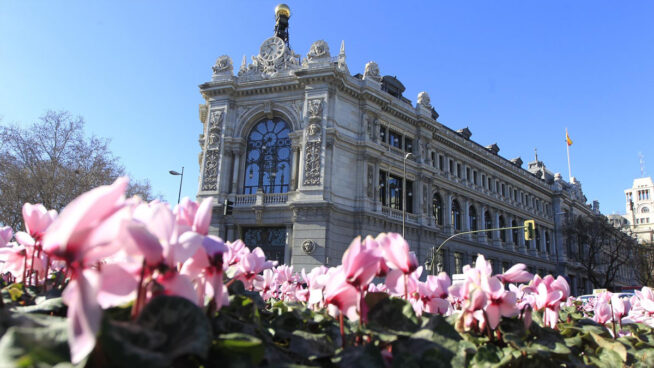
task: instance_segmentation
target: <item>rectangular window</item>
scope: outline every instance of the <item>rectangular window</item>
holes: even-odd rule
[[[431,153],[431,157],[432,165],[433,166],[435,167],[436,165],[435,152],[432,151]]]
[[[513,192],[513,200],[516,200],[518,196],[517,193],[517,189],[514,189]]]
[[[454,174],[454,162],[451,158],[449,161],[449,172],[452,174]]]
[[[407,137],[405,137],[405,151],[411,153],[413,152],[413,140]]]
[[[410,213],[413,213],[413,182],[408,180],[406,180],[406,211]]]
[[[456,274],[460,274],[464,271],[462,271],[463,263],[463,254],[459,252],[455,252],[454,255],[454,260],[455,266],[454,264]]]
[[[443,155],[439,155],[439,167],[438,165],[439,170],[443,171],[444,169],[444,159]]]
[[[456,170],[457,174],[456,172],[457,177],[461,178],[462,176],[461,177],[462,172],[461,168],[461,164],[457,163],[456,166]]]
[[[503,197],[507,196],[506,195],[505,189],[505,185],[503,182],[501,185],[501,192]]]
[[[393,175],[389,175],[388,179],[389,197],[389,207],[398,210],[402,209],[401,195],[402,189],[402,181],[400,178]]]
[[[469,181],[471,180],[471,171],[469,167],[466,167],[466,177],[465,179]]]
[[[384,126],[380,126],[380,142],[387,143],[388,143],[386,138],[386,127]]]
[[[381,202],[382,206],[387,206],[387,172],[385,171],[380,170],[379,175],[379,199]]]
[[[473,171],[473,181],[475,185],[478,185],[478,180],[477,171]]]
[[[392,130],[389,130],[389,145],[390,145],[399,149],[402,149],[402,138],[401,134]]]
[[[499,181],[496,181],[495,184],[495,190],[498,194],[501,193],[500,186],[500,185]]]
[[[487,177],[487,188],[490,192],[492,189],[492,181],[490,177]]]

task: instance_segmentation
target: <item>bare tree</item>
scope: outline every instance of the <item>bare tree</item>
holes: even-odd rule
[[[644,286],[654,287],[654,244],[638,244],[636,247],[635,268],[637,281]]]
[[[0,125],[0,203],[0,224],[6,224],[17,230],[22,224],[22,205],[26,202],[43,204],[46,208],[60,210],[73,199],[84,192],[101,185],[110,183],[120,176],[125,175],[125,169],[109,149],[108,140],[92,136],[88,137],[84,136],[84,120],[80,117],[74,117],[68,112],[48,111],[38,122],[27,128]],[[142,182],[132,181],[127,193],[139,194],[147,200],[152,199],[150,183],[146,180]]]
[[[569,247],[569,253],[572,259],[578,262],[586,272],[588,278],[595,287],[608,288],[614,287],[620,272],[626,270],[633,269],[633,265],[637,243],[630,235],[621,231],[610,224],[604,215],[593,215],[588,217],[579,216],[564,226],[564,234],[568,237]]]

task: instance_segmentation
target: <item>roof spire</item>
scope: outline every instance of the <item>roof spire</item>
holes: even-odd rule
[[[285,4],[280,4],[275,7],[275,11],[276,21],[274,32],[276,37],[280,38],[285,42],[286,46],[290,49],[289,36],[288,27],[289,29],[289,19],[291,15],[289,6]]]

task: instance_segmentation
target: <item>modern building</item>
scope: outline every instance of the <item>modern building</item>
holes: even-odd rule
[[[654,244],[654,184],[651,177],[641,177],[634,180],[632,188],[625,189],[626,203],[626,214],[624,218],[628,223],[628,228],[638,240],[641,244]]]
[[[199,86],[205,103],[200,106],[200,119],[204,128],[199,140],[201,168],[198,197],[212,196],[216,199],[211,231],[229,240],[240,238],[249,246],[261,246],[269,258],[293,265],[297,269],[340,264],[342,254],[355,236],[391,232],[403,233],[422,264],[431,265],[433,248],[454,233],[475,230],[519,226],[527,219],[536,220],[536,239],[525,241],[521,228],[459,236],[448,243],[437,256],[436,267],[457,274],[481,252],[491,261],[497,273],[519,262],[525,263],[532,272],[567,275],[575,294],[591,288],[577,263],[570,258],[561,225],[571,216],[599,214],[599,204],[588,205],[579,180],[564,181],[560,174],[552,174],[538,158],[525,169],[520,158],[508,159],[501,156],[498,144],[483,145],[473,141],[470,128],[453,129],[441,123],[427,93],[421,91],[415,104],[403,94],[405,87],[396,77],[381,74],[379,65],[371,61],[359,72],[350,70],[343,42],[334,57],[326,41],[314,41],[305,57],[298,55],[291,47],[288,36],[290,10],[284,5],[276,9],[275,35],[264,40],[255,56],[249,62],[244,58],[235,74],[230,56],[218,57],[210,81]],[[225,212],[225,202],[234,208]]]

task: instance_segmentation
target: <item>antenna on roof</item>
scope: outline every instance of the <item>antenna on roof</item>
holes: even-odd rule
[[[639,151],[639,159],[640,165],[641,177],[645,177],[645,163],[644,156],[641,151],[640,153]]]

